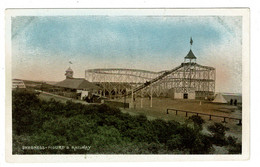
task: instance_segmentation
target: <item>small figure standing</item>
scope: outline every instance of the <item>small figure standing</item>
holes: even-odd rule
[[[234,100],[234,105],[237,106],[237,99]]]
[[[230,100],[230,105],[233,105],[233,99]]]

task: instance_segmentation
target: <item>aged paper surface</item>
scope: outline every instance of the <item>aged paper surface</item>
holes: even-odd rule
[[[249,9],[243,9],[18,9],[8,9],[6,13],[6,86],[6,154],[7,162],[44,162],[117,161],[163,161],[186,160],[244,160],[249,158]]]

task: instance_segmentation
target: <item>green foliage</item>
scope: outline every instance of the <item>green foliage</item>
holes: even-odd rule
[[[39,103],[39,100],[34,92],[17,89],[18,90],[13,91],[12,94],[12,111],[13,109],[12,116],[13,132],[19,135],[20,135],[23,133],[30,133],[32,129],[32,120],[33,118],[32,113]]]
[[[230,136],[228,136],[226,141],[228,145],[233,146],[236,144],[237,140],[237,138]]]
[[[214,144],[218,145],[219,146],[223,146],[227,145],[226,136],[225,138],[225,133],[228,129],[229,131],[229,128],[220,123],[214,123],[214,125],[210,125],[208,128],[208,130],[212,133],[211,140],[213,143]]]
[[[228,147],[229,154],[241,154],[242,152],[242,144],[240,143],[236,143],[235,145],[231,146]]]
[[[12,148],[12,152],[16,154],[23,154],[25,153],[22,148],[22,147],[30,144],[31,143],[30,136],[26,135],[21,135],[19,136],[15,134],[13,134],[12,137],[13,142],[12,145],[13,143]]]
[[[237,138],[230,136],[228,136],[227,139],[228,148],[229,154],[241,154],[242,152],[242,145],[241,143],[237,143]]]
[[[180,133],[181,144],[182,142],[181,147],[182,150],[186,150],[191,154],[205,154],[209,153],[210,150],[212,145],[210,141],[209,143],[209,137],[203,134],[199,131],[196,131],[198,130],[188,126],[187,125],[186,123],[185,125],[182,125],[178,130],[179,135]]]
[[[194,129],[198,130],[199,131],[203,129],[203,125],[205,122],[200,116],[194,115],[190,117],[189,118],[186,122],[188,124],[192,123],[194,125],[192,125]]]
[[[174,121],[166,121],[158,119],[149,121],[145,115],[132,116],[122,112],[117,108],[106,105],[86,105],[75,103],[68,101],[64,104],[54,100],[46,101],[42,101],[38,99],[36,94],[32,92],[20,91],[13,91],[13,92],[13,140],[13,153],[16,154],[208,154],[212,148],[212,143],[217,143],[220,139],[226,141],[224,137],[227,129],[220,124],[209,127],[212,136],[204,135],[201,131],[204,120],[196,116],[192,116],[186,124],[181,124]],[[30,150],[22,149],[23,146],[43,146],[44,148],[60,146],[91,146],[91,149],[56,149]],[[239,144],[230,144],[230,153],[239,152]],[[227,142],[232,143],[234,139],[229,138]]]
[[[172,135],[171,137],[167,142],[167,146],[169,150],[181,149],[180,148],[180,147],[182,143],[182,139],[180,134],[176,134],[178,135]]]
[[[226,137],[225,135],[227,130],[228,132],[229,128],[220,123],[215,123],[215,124],[208,127],[208,129],[211,133],[212,134],[209,138],[210,142],[218,146],[223,146],[228,150],[229,154],[241,154],[242,152],[242,144],[237,142],[237,138],[230,136]]]

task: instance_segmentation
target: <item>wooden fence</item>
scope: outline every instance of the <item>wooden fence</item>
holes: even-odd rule
[[[242,119],[238,118],[223,116],[216,115],[210,114],[201,113],[190,111],[181,110],[177,109],[167,109],[166,114],[169,114],[169,111],[175,111],[176,116],[178,113],[179,112],[183,112],[187,115],[185,115],[187,118],[189,113],[194,114],[196,114],[198,116],[200,115],[209,116],[209,120],[212,120],[212,117],[224,118],[223,119],[222,123],[223,121],[223,123],[227,123],[227,119],[229,119],[238,120],[238,124],[236,125],[242,125]]]

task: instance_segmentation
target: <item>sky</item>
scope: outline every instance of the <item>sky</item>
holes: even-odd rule
[[[197,63],[202,65],[211,66],[216,68],[216,92],[242,93],[242,17],[226,16],[116,16],[92,16],[22,16],[12,17],[12,78],[33,80],[60,81],[65,79],[65,71],[69,66],[73,69],[75,77],[84,77],[85,70],[96,68],[123,68],[138,69],[154,71],[170,70],[181,64],[188,53],[190,49],[190,40],[191,36],[193,40],[192,50],[197,58]],[[73,63],[69,65],[69,60]]]

